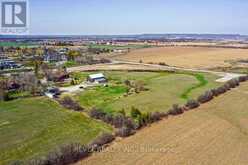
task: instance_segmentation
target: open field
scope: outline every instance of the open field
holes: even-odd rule
[[[133,106],[143,111],[149,112],[160,111],[167,111],[174,104],[181,104],[185,103],[188,99],[195,98],[207,90],[222,85],[214,81],[219,77],[211,74],[174,73],[162,72],[138,72],[110,71],[106,71],[105,74],[110,81],[109,86],[107,87],[98,87],[89,89],[81,93],[75,97],[78,102],[84,107],[88,108],[97,107],[102,109],[108,112],[115,112],[120,111],[123,109],[127,112],[129,112]],[[144,91],[137,94],[135,93],[126,97],[122,96],[127,92],[127,88],[124,83],[125,80],[130,80],[134,82],[141,82],[145,84],[145,88],[149,89],[148,91]]]
[[[102,49],[107,49],[111,50],[118,49],[124,49],[122,50],[127,49],[136,49],[147,48],[151,47],[151,46],[143,44],[141,45],[128,44],[126,45],[103,45],[95,44],[91,44],[87,47],[91,48]]]
[[[37,45],[29,43],[14,42],[5,42],[1,41],[0,44],[1,47],[15,47],[30,48],[37,47],[40,45]]]
[[[66,110],[58,105],[57,103],[45,98],[34,98],[30,99],[21,99],[4,103],[0,102],[0,164],[7,164],[14,160],[22,160],[26,161],[35,157],[46,156],[51,151],[55,150],[56,147],[74,142],[78,142],[84,144],[88,143],[102,133],[107,131],[111,131],[111,128],[103,123],[98,122],[85,116],[82,114]]]
[[[229,62],[242,59],[248,59],[248,49],[238,49],[218,48],[196,47],[162,47],[158,48],[154,48],[142,49],[136,50],[124,55],[115,56],[114,59],[121,60],[125,60],[135,62],[139,62],[141,59],[145,63],[151,63],[149,62],[158,63],[163,62],[167,64],[167,65],[188,68],[199,68],[201,69],[206,68],[223,67],[230,66]]]
[[[133,136],[125,139],[120,140],[112,145],[104,152],[96,154],[82,161],[77,163],[77,165],[113,165],[117,164],[124,165],[140,164],[144,165],[157,164],[162,164],[175,165],[184,164],[188,165],[197,164],[207,165],[207,164],[230,165],[244,165],[248,164],[248,159],[247,155],[248,149],[248,103],[247,99],[248,95],[248,83],[244,83],[240,87],[229,92],[215,99],[209,103],[203,105],[197,110],[191,111],[179,116],[170,118],[153,125],[149,128],[144,129]]]

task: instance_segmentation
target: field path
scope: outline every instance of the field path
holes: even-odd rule
[[[97,153],[86,159],[76,164],[77,165],[132,165],[136,164],[147,165],[182,165],[248,165],[248,158],[247,154],[248,150],[248,109],[248,99],[247,95],[248,87],[248,83],[246,83],[241,85],[241,87],[215,99],[211,102],[202,106],[197,110],[187,112],[180,116],[170,118],[162,121],[140,131],[134,136],[120,140],[111,145],[105,152]]]
[[[234,78],[237,78],[244,75],[242,74],[233,73],[219,72],[209,70],[195,69],[190,69],[177,67],[167,66],[163,66],[155,64],[149,64],[132,62],[124,61],[119,61],[113,60],[112,63],[106,64],[87,65],[83,66],[74,67],[68,68],[68,72],[88,71],[110,71],[114,70],[119,71],[124,71],[129,70],[131,71],[136,70],[145,71],[143,70],[150,71],[182,71],[195,72],[208,73],[216,75],[220,77],[222,77],[221,78],[215,81],[220,82],[226,82]]]

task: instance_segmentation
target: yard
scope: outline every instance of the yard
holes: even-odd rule
[[[55,102],[45,98],[41,97],[39,98],[21,99],[8,102],[0,102],[0,164],[8,164],[12,161],[17,160],[22,160],[26,161],[35,157],[46,156],[51,151],[62,145],[78,142],[82,144],[87,144],[102,133],[111,131],[111,128],[103,123],[91,119],[80,113],[69,111],[61,107]]]
[[[104,73],[110,80],[109,87],[102,87],[104,86],[89,89],[75,96],[76,100],[84,107],[89,109],[93,107],[100,108],[107,112],[112,113],[120,111],[124,109],[127,112],[129,112],[133,106],[143,111],[149,112],[156,111],[167,111],[174,104],[181,104],[185,103],[189,99],[197,97],[205,91],[212,88],[216,87],[221,84],[216,82],[217,76],[209,74],[187,73],[179,73],[157,72],[128,72],[112,71],[108,71]],[[128,89],[124,82],[126,80],[130,80],[136,82],[140,82],[144,83],[148,91],[144,91],[127,96],[123,96],[127,93]]]

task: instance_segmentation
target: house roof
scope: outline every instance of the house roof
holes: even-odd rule
[[[94,79],[105,78],[105,76],[101,73],[97,73],[99,74],[95,74],[89,75],[89,78]]]

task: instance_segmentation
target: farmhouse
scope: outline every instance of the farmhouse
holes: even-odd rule
[[[93,74],[88,76],[87,80],[90,82],[95,83],[106,83],[107,82],[107,78],[103,75],[105,74],[99,73],[97,74]]]

